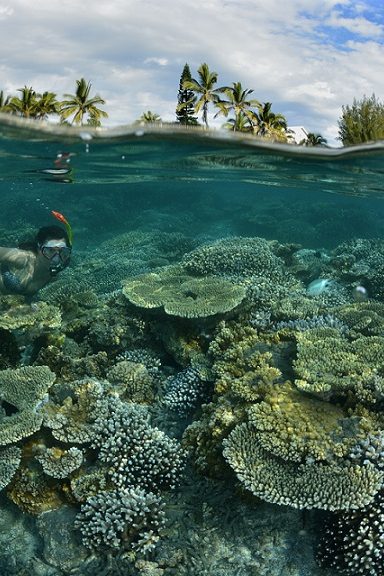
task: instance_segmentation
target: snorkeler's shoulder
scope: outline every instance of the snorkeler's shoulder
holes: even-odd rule
[[[0,262],[7,263],[16,267],[22,267],[35,260],[36,256],[32,251],[22,249],[18,248],[12,248],[0,247]]]

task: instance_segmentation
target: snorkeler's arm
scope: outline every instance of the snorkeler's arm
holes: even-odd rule
[[[16,248],[0,247],[0,264],[5,264],[10,265],[16,268],[21,268],[25,266],[28,260],[28,255],[27,251]]]

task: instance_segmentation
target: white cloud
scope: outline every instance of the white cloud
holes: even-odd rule
[[[0,19],[7,17],[7,25],[2,27],[2,49],[0,57],[0,88],[12,91],[26,84],[40,91],[47,89],[62,93],[75,91],[75,80],[83,76],[92,82],[94,91],[106,99],[110,125],[133,121],[149,108],[166,119],[174,118],[180,76],[184,63],[188,62],[194,76],[199,65],[205,61],[219,74],[219,86],[240,80],[245,88],[254,88],[254,96],[263,101],[272,101],[274,111],[285,113],[290,124],[303,125],[310,131],[321,132],[332,140],[337,130],[337,122],[342,106],[365,94],[384,95],[384,79],[380,73],[384,56],[382,39],[383,21],[370,17],[365,3],[345,0],[208,0],[203,3],[192,3],[188,0],[105,0],[81,3],[76,0],[43,0],[33,3],[28,0],[12,0],[12,9],[7,5],[0,6]],[[357,36],[360,40],[338,40],[337,31],[340,27]],[[328,39],[328,28],[334,37]]]

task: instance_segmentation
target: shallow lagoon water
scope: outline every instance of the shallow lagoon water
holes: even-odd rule
[[[75,231],[72,270],[62,274],[61,285],[73,291],[73,283],[84,278],[103,302],[120,291],[123,279],[177,265],[186,254],[202,245],[210,245],[222,239],[261,238],[286,246],[286,252],[316,254],[327,261],[342,243],[381,239],[384,213],[384,144],[345,149],[310,149],[265,143],[221,133],[165,128],[122,128],[105,131],[72,130],[21,122],[5,117],[0,125],[0,185],[2,204],[0,215],[1,245],[12,245],[41,226],[52,224],[51,209],[64,213]],[[268,503],[240,490],[234,475],[203,474],[189,462],[190,469],[179,490],[165,494],[168,527],[156,550],[136,557],[130,550],[124,558],[122,551],[85,553],[72,526],[79,503],[68,502],[36,517],[20,510],[2,493],[0,517],[0,574],[100,574],[222,576],[291,575],[336,576],[339,572],[315,563],[316,538],[322,515]],[[50,358],[43,345],[38,351],[26,334],[22,345],[27,351],[15,361],[2,361],[3,369],[43,363],[42,358]],[[153,419],[166,433],[180,439],[184,428],[200,418],[199,407],[187,420],[171,418],[168,424],[155,409]],[[173,357],[168,345],[162,355],[163,380],[185,368],[176,353]],[[304,293],[307,285],[331,269],[324,267],[296,271]],[[32,305],[46,302],[61,305],[50,286],[39,294]],[[349,295],[362,276],[346,277],[344,289]],[[153,348],[161,352],[162,342],[152,327]],[[260,331],[262,327],[256,308],[251,310],[252,322]],[[199,337],[212,339],[213,325],[200,330]],[[378,293],[368,295],[381,302],[383,292],[373,283]],[[117,346],[113,344],[107,352],[117,358]],[[105,351],[101,342],[92,352]],[[58,379],[66,377],[58,372]]]

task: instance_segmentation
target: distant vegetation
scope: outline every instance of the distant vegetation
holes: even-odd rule
[[[32,87],[25,86],[18,90],[21,96],[5,96],[3,91],[0,91],[0,111],[27,118],[41,119],[46,119],[52,115],[58,115],[60,123],[67,124],[97,126],[101,126],[101,119],[108,117],[107,113],[99,108],[98,105],[102,105],[106,103],[99,95],[91,96],[91,83],[82,78],[76,81],[77,86],[74,94],[65,94],[62,101],[57,100],[57,95],[52,92],[37,93]]]
[[[235,82],[227,86],[218,86],[218,73],[209,69],[208,63],[202,63],[197,70],[197,76],[193,78],[188,64],[186,62],[180,77],[176,109],[176,125],[208,127],[208,111],[212,111],[215,118],[222,116],[224,121],[223,126],[227,130],[251,134],[272,141],[296,143],[283,114],[273,111],[271,102],[261,102],[253,96],[253,90],[242,86],[241,82]],[[0,90],[0,111],[23,117],[43,120],[55,115],[61,124],[98,127],[108,115],[101,107],[106,103],[100,96],[91,94],[91,83],[82,78],[76,81],[76,89],[74,94],[64,94],[63,100],[59,100],[54,92],[37,93],[33,88],[26,85],[18,90],[19,96],[7,96]],[[365,96],[360,100],[354,100],[352,105],[344,105],[338,122],[339,130],[338,138],[344,146],[384,139],[384,105],[374,94],[370,97]],[[320,133],[308,133],[298,145],[315,147],[327,145],[327,141]],[[164,124],[159,114],[147,109],[135,123],[140,125],[151,124]]]
[[[339,120],[339,138],[344,146],[384,139],[384,104],[379,101],[374,94],[370,97],[365,96],[360,100],[354,99],[352,106],[343,106],[341,118]]]

